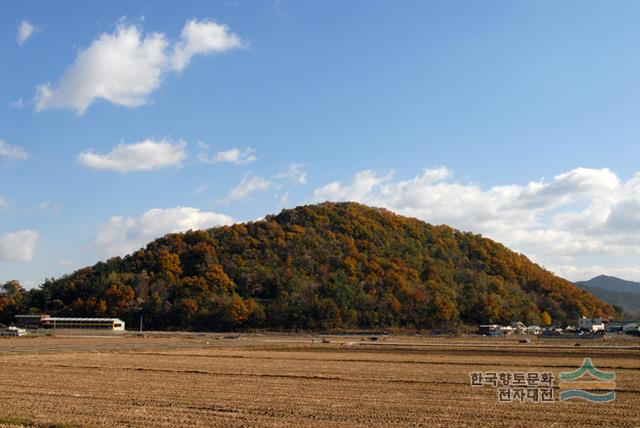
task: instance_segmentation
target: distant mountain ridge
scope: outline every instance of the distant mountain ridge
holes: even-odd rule
[[[635,317],[640,316],[640,282],[630,281],[611,276],[604,275],[600,275],[586,281],[579,281],[574,284],[590,292],[597,297],[612,305],[620,307],[628,314]]]
[[[640,294],[640,282],[630,281],[611,276],[603,275],[599,275],[589,280],[576,282],[576,285],[583,286],[594,287],[609,291]]]

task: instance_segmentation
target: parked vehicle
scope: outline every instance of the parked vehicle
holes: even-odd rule
[[[27,335],[27,330],[16,327],[7,327],[7,328],[0,330],[0,336],[11,336],[18,337]]]

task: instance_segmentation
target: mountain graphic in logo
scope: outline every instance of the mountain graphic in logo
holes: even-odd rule
[[[600,403],[612,402],[615,398],[615,381],[616,377],[614,372],[604,372],[596,369],[589,358],[585,358],[581,367],[572,372],[560,372],[560,388],[561,390],[559,398],[561,401],[575,398]]]

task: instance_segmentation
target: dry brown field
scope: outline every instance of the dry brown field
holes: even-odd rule
[[[536,340],[526,345],[516,339],[411,337],[391,336],[372,341],[369,337],[331,336],[328,343],[308,335],[249,334],[234,338],[218,334],[161,334],[110,336],[61,336],[0,339],[0,426],[164,426],[290,426],[370,427],[379,426],[470,426],[487,427],[640,426],[640,342],[638,338],[598,341],[554,340]],[[499,402],[495,388],[470,386],[469,372],[551,372],[572,371],[579,367],[585,357],[590,357],[598,369],[616,372],[616,401],[604,404],[575,400],[546,403]]]

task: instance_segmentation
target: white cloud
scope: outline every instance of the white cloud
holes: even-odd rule
[[[36,231],[30,230],[21,231],[0,235],[0,261],[14,261],[27,262],[32,260],[39,236]]]
[[[179,206],[172,208],[155,208],[147,211],[139,217],[128,217],[112,216],[107,223],[101,226],[93,241],[96,247],[107,256],[125,255],[142,247],[152,240],[163,236],[168,233],[179,232],[191,229],[196,230],[235,223],[232,218],[223,214],[212,212],[202,211],[196,208]]]
[[[120,144],[107,154],[99,154],[95,153],[91,150],[82,152],[78,157],[79,162],[83,165],[90,168],[101,170],[109,170],[124,173],[135,171],[143,171],[171,166],[179,166],[187,157],[185,141],[179,141],[175,143],[165,140],[156,141],[149,139],[143,141],[131,144]]]
[[[16,40],[19,45],[23,45],[32,35],[39,31],[39,28],[30,23],[29,21],[24,20],[19,24]]]
[[[263,191],[267,190],[273,186],[273,183],[269,180],[257,176],[245,175],[239,184],[230,191],[229,195],[220,201],[225,203],[242,200],[249,196],[252,193],[259,191]]]
[[[369,170],[365,170],[355,174],[353,181],[350,185],[344,185],[337,181],[328,184],[315,190],[314,195],[316,199],[323,200],[347,200],[358,201],[370,193],[376,187],[389,180],[395,173],[389,173],[384,176],[379,175],[373,171]]]
[[[307,181],[306,172],[303,165],[291,162],[288,166],[287,169],[280,173],[276,175],[276,178],[281,179],[286,179],[298,184],[304,185]]]
[[[13,146],[7,143],[4,140],[0,140],[0,157],[5,157],[9,159],[19,160],[23,160],[28,158],[28,154],[25,150],[18,146]]]
[[[88,48],[79,52],[73,65],[67,69],[55,89],[48,84],[38,86],[35,99],[36,111],[54,108],[72,108],[81,115],[94,100],[102,98],[115,104],[131,107],[139,106],[146,103],[146,96],[160,85],[164,66],[167,60],[166,55],[167,43],[165,35],[156,33],[143,37],[138,27],[134,25],[126,26],[119,24],[114,34],[101,34]]]
[[[186,23],[180,40],[172,47],[164,33],[155,33],[144,35],[138,26],[119,24],[113,34],[103,33],[87,48],[79,51],[74,62],[65,72],[55,87],[48,83],[37,86],[34,100],[36,111],[57,108],[72,108],[81,116],[94,100],[103,99],[117,105],[136,107],[146,104],[148,95],[160,86],[163,78],[168,72],[175,71],[179,72],[186,66],[193,55],[227,51],[240,46],[241,42],[238,36],[229,32],[227,27],[207,20],[200,21],[192,20]]]
[[[242,164],[247,164],[256,161],[255,150],[250,147],[248,147],[242,150],[237,148],[233,148],[225,151],[221,151],[212,156],[208,156],[205,152],[198,154],[198,160],[205,163],[220,163],[225,162],[239,165]],[[201,142],[197,142],[202,149],[206,149],[208,146]]]
[[[6,199],[2,197],[0,197],[0,210],[3,209],[7,208],[9,205],[9,201]]]
[[[177,71],[181,71],[190,61],[193,56],[199,54],[206,54],[221,53],[233,49],[242,47],[243,43],[237,35],[230,32],[228,27],[223,24],[218,24],[210,20],[190,20],[185,25],[182,31],[180,40],[175,44],[171,60],[173,68]]]
[[[612,272],[626,272],[628,277],[638,279],[635,262],[640,254],[640,172],[626,182],[621,182],[617,175],[608,169],[578,168],[556,176],[550,180],[533,181],[525,185],[506,185],[483,188],[475,184],[455,182],[448,168],[428,169],[410,180],[394,180],[394,173],[381,174],[370,170],[358,172],[350,183],[333,182],[316,189],[313,196],[317,200],[350,200],[388,208],[398,213],[419,218],[434,224],[447,224],[460,229],[484,234],[528,255],[540,263],[572,279],[581,279],[580,275],[596,264],[609,263]]]

